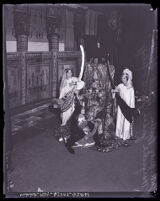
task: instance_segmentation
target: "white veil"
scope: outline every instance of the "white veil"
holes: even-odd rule
[[[59,94],[60,94],[64,84],[64,82],[67,76],[66,69],[65,69],[62,77],[60,87]]]

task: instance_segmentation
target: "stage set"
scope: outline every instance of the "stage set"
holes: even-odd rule
[[[106,192],[105,196],[110,196],[106,193],[115,192],[136,192],[137,198],[143,191],[145,196],[153,196],[157,188],[156,156],[157,122],[157,21],[157,11],[152,9],[150,5],[140,4],[35,4],[10,4],[3,7],[4,20],[3,24],[4,70],[4,81],[5,85],[4,94],[5,125],[4,134],[4,169],[5,180],[4,184],[5,194],[10,197],[15,196],[20,197],[19,193],[42,192]]]

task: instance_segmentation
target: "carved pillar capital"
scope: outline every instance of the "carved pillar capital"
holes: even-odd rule
[[[28,7],[24,6],[15,6],[14,13],[14,24],[15,34],[17,41],[17,51],[27,51],[28,47],[28,37],[29,33],[30,19],[30,13]]]
[[[59,33],[59,8],[56,6],[54,6],[49,8],[48,7],[47,11],[46,26],[47,36],[49,44],[49,50],[52,51],[52,50],[54,51],[58,51],[58,47]]]
[[[16,8],[15,6],[14,13],[14,20],[15,34],[16,36],[21,35],[27,35],[28,37],[29,33],[30,17],[30,13],[28,7],[21,7],[17,6]]]
[[[46,29],[49,46],[49,51],[53,52],[52,53],[51,66],[51,72],[50,70],[51,78],[51,89],[50,94],[51,92],[51,97],[56,97],[57,93],[57,71],[58,73],[57,67],[58,69],[57,55],[59,47],[59,13],[59,9],[58,7],[54,5],[47,8],[46,25]]]

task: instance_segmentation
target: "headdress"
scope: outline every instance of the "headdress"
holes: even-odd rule
[[[127,68],[123,70],[123,73],[127,73],[129,76],[129,78],[132,82],[132,72]]]
[[[123,74],[124,73],[128,74],[128,87],[132,86],[132,77],[133,79],[132,74],[131,70],[130,70],[127,68],[123,70]]]
[[[61,82],[60,87],[60,92],[61,92],[64,82],[64,81],[67,77],[67,71],[70,70],[72,71],[72,69],[68,67],[65,69],[64,70],[64,71]]]

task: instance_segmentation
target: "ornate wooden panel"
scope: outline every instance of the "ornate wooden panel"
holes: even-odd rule
[[[35,101],[37,101],[51,97],[50,96],[50,60],[36,61],[32,60],[28,60],[27,63],[27,103]]]
[[[9,86],[10,102],[10,107],[12,108],[17,107],[22,105],[22,98],[25,98],[25,104],[32,103],[30,102],[40,101],[44,99],[51,98],[53,94],[52,93],[58,94],[58,90],[62,75],[66,67],[70,67],[73,71],[73,76],[78,76],[80,68],[80,52],[76,51],[68,51],[64,52],[58,52],[57,57],[50,52],[32,52],[22,53],[25,55],[21,55],[21,53],[7,53],[8,73]],[[24,65],[26,70],[25,73],[25,79],[23,79],[24,70],[22,67],[24,63]],[[55,61],[59,65],[54,70]],[[22,56],[26,57],[24,62]],[[23,91],[25,93],[22,93],[22,89]],[[22,86],[23,83],[23,88]]]
[[[20,78],[19,61],[19,55],[17,54],[9,54],[7,58],[8,59],[7,63],[8,71],[8,87],[10,102],[10,108],[16,107],[17,106],[21,104],[20,99]]]

